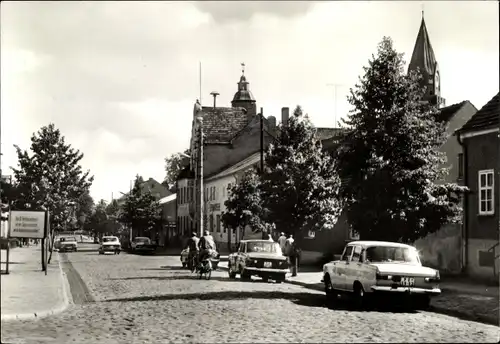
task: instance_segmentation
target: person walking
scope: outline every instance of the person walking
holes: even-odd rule
[[[300,259],[300,250],[297,245],[295,241],[293,241],[290,247],[290,255],[289,253],[290,260],[290,264],[292,276],[293,277],[297,276],[299,263]]]
[[[278,242],[282,251],[283,254],[285,254],[285,244],[287,239],[284,233],[285,232],[281,232],[279,239],[278,237]]]

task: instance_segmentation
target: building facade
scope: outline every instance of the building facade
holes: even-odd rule
[[[463,264],[465,272],[469,275],[478,278],[491,279],[498,282],[500,249],[499,245],[500,221],[500,180],[499,176],[500,152],[499,146],[500,140],[500,94],[496,94],[493,98],[474,115],[457,133],[458,141],[462,144],[463,152],[460,158],[463,167],[462,179],[469,190],[464,200],[463,235],[464,239],[463,252]]]

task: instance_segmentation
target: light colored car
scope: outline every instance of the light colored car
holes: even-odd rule
[[[367,297],[376,295],[401,296],[409,296],[417,302],[420,307],[425,308],[429,307],[431,296],[441,294],[439,286],[440,276],[439,271],[431,268],[422,266],[417,249],[412,246],[398,243],[377,241],[354,241],[346,245],[340,260],[327,263],[323,267],[323,281],[327,297],[331,300],[335,300],[339,294],[346,293],[351,294],[359,306]]]
[[[99,250],[99,254],[104,254],[109,252],[110,253],[119,254],[121,250],[121,245],[118,237],[114,236],[104,236],[100,244]]]
[[[228,258],[228,272],[230,278],[235,278],[238,273],[242,279],[249,279],[253,276],[258,276],[265,280],[270,279],[280,283],[284,281],[288,272],[289,272],[287,258],[283,256],[282,251],[278,243],[267,241],[269,240],[241,240],[238,251],[230,254]]]
[[[53,246],[59,250],[59,252],[66,252],[71,251],[76,252],[78,247],[77,240],[75,237],[69,236],[65,236],[64,237],[60,237],[57,239],[57,243],[55,242]]]

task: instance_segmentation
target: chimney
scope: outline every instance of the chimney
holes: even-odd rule
[[[219,93],[214,91],[214,92],[209,93],[213,96],[214,100],[214,104],[213,106],[215,110],[216,106],[216,98],[219,94]]]
[[[276,117],[272,116],[268,116],[270,117],[267,117],[269,129],[271,132],[275,132],[274,131],[276,127]]]
[[[283,126],[286,126],[288,122],[289,116],[289,108],[287,107],[283,107],[281,111],[282,112],[281,121]]]

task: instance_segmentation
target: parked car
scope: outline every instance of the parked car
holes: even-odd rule
[[[398,243],[377,241],[354,241],[346,245],[340,260],[327,263],[323,265],[323,281],[326,295],[329,300],[336,300],[340,294],[350,294],[354,299],[357,305],[361,306],[368,297],[377,295],[382,296],[409,296],[412,300],[417,301],[419,306],[423,308],[428,308],[432,296],[438,295],[442,292],[439,287],[440,275],[439,271],[431,268],[422,266],[417,249],[412,246]]]
[[[281,283],[286,279],[286,273],[289,272],[287,259],[283,255],[280,247],[278,243],[267,241],[269,240],[244,240],[239,243],[238,251],[230,254],[228,264],[228,272],[230,278],[235,278],[238,273],[242,279],[247,280],[254,276],[258,276],[265,280],[271,279]]]
[[[58,248],[59,252],[67,252],[71,251],[76,252],[78,247],[77,240],[75,237],[67,236],[65,237],[60,237],[57,243],[57,246],[55,245],[56,248]]]
[[[181,251],[180,258],[180,262],[181,260],[182,267],[187,267],[188,265],[189,247],[187,247]],[[217,253],[215,257],[211,260],[213,270],[217,270],[219,262],[220,262],[220,254],[217,250]]]
[[[104,254],[108,252],[114,253],[115,254],[119,254],[121,250],[121,245],[119,240],[118,237],[114,236],[104,236],[100,244],[99,250],[99,254]]]
[[[131,248],[132,252],[138,252],[151,253],[155,251],[157,246],[152,243],[150,238],[146,237],[137,237],[132,240],[131,244]]]

